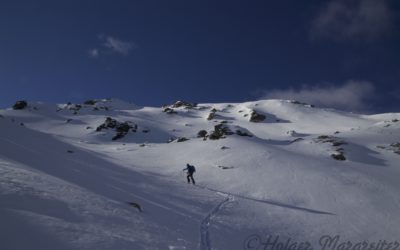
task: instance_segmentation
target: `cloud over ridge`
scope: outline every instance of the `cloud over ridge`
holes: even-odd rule
[[[263,98],[270,99],[285,99],[296,100],[313,104],[324,107],[335,108],[350,111],[364,111],[368,109],[368,102],[373,96],[375,88],[371,82],[363,81],[350,80],[339,86],[331,84],[313,85],[314,86],[304,85],[300,88],[291,88],[282,90],[280,89],[276,89],[269,91],[264,91]]]

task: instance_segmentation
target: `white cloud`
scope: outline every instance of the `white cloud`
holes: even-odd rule
[[[393,13],[388,4],[388,0],[332,0],[326,4],[325,4],[313,21],[310,34],[313,39],[322,38],[326,38],[333,39],[337,41],[342,41],[357,40],[355,41],[365,40],[372,41],[386,34],[391,29],[393,17]]]
[[[340,86],[329,84],[309,86],[310,85],[304,85],[298,89],[292,88],[284,90],[280,90],[264,91],[264,95],[263,98],[270,99],[284,99],[295,100],[312,104],[323,107],[336,108],[336,109],[352,111],[364,111],[368,109],[368,101],[373,97],[374,91],[374,86],[371,82],[350,80]]]
[[[97,46],[88,50],[88,56],[92,58],[97,58],[101,56],[108,55],[115,53],[126,56],[129,55],[132,50],[136,48],[136,46],[133,42],[125,41],[122,40],[118,38],[110,36],[106,36],[102,34],[101,33],[98,37],[98,38],[101,43]]]
[[[124,55],[128,55],[133,48],[135,47],[134,43],[120,40],[120,39],[113,37],[109,36],[104,39],[105,41],[103,45],[107,48],[117,53]]]
[[[89,57],[95,58],[99,57],[100,54],[98,49],[96,48],[92,48],[94,49],[90,49],[88,52]]]

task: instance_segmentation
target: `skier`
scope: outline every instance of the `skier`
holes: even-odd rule
[[[189,184],[190,182],[190,178],[192,182],[192,184],[195,184],[195,181],[193,177],[194,172],[196,171],[194,166],[187,163],[186,166],[186,168],[182,170],[185,171],[186,169],[187,175],[187,180]]]

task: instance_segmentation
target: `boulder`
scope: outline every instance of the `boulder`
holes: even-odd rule
[[[102,129],[115,128],[117,126],[118,122],[114,119],[110,118],[112,117],[107,117],[104,123],[97,127],[96,130],[97,131],[101,131]]]
[[[216,140],[227,137],[226,136],[226,135],[230,135],[234,134],[229,128],[229,127],[223,124],[219,124],[215,126],[214,127],[214,131],[211,132],[208,137],[211,140]]]
[[[205,130],[201,130],[197,133],[197,137],[200,138],[205,138],[207,135],[207,131]]]
[[[22,100],[21,101],[17,101],[13,106],[13,109],[16,110],[21,110],[26,108],[28,104],[27,103],[26,101]]]
[[[346,160],[346,159],[342,152],[337,152],[339,153],[331,154],[331,157],[335,159],[336,160],[342,161]]]
[[[175,141],[179,142],[183,142],[188,140],[190,140],[185,137],[180,137]]]
[[[211,120],[214,119],[216,114],[213,112],[209,113],[209,114],[207,118],[207,120]]]
[[[168,114],[176,114],[177,112],[173,109],[168,107],[164,109],[163,112],[167,113]]]
[[[253,135],[246,132],[242,131],[238,129],[237,131],[236,129],[236,134],[240,136],[243,136],[252,137]]]
[[[86,105],[94,105],[98,102],[95,100],[88,100],[83,103]]]
[[[262,114],[260,114],[253,110],[250,115],[250,117],[249,121],[252,122],[261,122],[265,120],[266,118],[266,116]]]

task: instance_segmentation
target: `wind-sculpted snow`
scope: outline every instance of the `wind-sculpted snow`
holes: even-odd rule
[[[181,101],[162,107],[141,107],[115,99],[93,99],[81,104],[62,104],[56,105],[27,101],[23,108],[0,110],[0,241],[3,249],[119,249],[248,249],[252,246],[262,250],[270,237],[290,238],[294,242],[308,242],[316,249],[320,249],[319,240],[337,236],[352,242],[385,240],[389,242],[399,241],[400,229],[400,170],[399,165],[400,113],[361,115],[326,109],[321,109],[295,101],[271,100],[241,103],[215,103],[199,104]],[[197,168],[194,176],[197,185],[187,184],[184,169],[188,162]],[[112,141],[113,137],[121,130],[123,135]],[[173,111],[164,112],[167,107]]]

